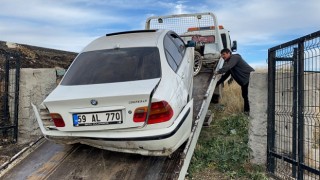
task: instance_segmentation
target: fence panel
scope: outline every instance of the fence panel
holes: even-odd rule
[[[311,34],[278,46],[269,49],[268,60],[269,81],[268,94],[268,171],[276,176],[281,178],[310,179],[320,179],[320,132],[319,134],[320,119],[320,31]]]
[[[18,134],[18,117],[19,95],[19,90],[20,68],[20,58],[19,54],[15,53],[9,52],[3,49],[0,49],[0,145],[17,142]]]

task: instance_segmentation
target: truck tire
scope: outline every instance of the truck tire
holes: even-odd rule
[[[201,54],[197,51],[195,51],[194,54],[194,71],[193,76],[196,76],[200,71],[202,67],[202,58]]]

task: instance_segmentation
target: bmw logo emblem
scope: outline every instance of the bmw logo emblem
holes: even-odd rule
[[[92,105],[97,105],[98,103],[99,102],[95,100],[93,99],[90,101]]]

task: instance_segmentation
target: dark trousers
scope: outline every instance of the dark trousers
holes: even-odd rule
[[[250,109],[248,95],[248,87],[249,83],[246,84],[242,86],[241,86],[243,101],[244,99],[244,112],[250,112]]]

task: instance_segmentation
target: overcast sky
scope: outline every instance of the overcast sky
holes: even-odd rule
[[[215,0],[188,0],[180,1],[164,0],[162,1],[150,0],[65,0],[61,1],[55,0],[0,0],[0,40],[49,48],[78,52],[91,41],[98,37],[112,32],[143,29],[147,17],[174,14],[204,12],[212,12],[216,14],[218,18],[218,22],[230,31],[232,40],[238,40],[238,52],[254,67],[266,66],[268,48],[278,45],[320,30],[320,0],[225,0],[221,1]]]

